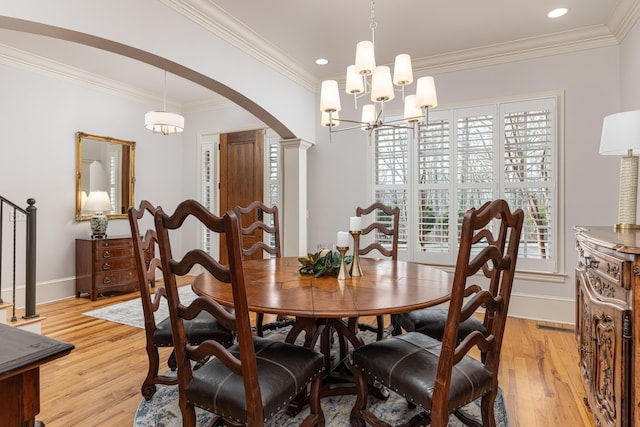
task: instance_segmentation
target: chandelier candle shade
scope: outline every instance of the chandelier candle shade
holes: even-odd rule
[[[166,70],[164,74],[163,110],[164,111],[150,111],[145,114],[145,127],[154,133],[159,133],[165,135],[173,134],[181,132],[184,130],[184,117],[178,114],[166,111]]]
[[[361,234],[362,226],[362,221],[361,217],[350,217],[350,228],[349,232],[353,239],[354,245],[353,254],[353,258],[350,269],[350,273],[351,277],[359,277],[363,276],[362,270],[359,261],[359,239]]]
[[[605,117],[603,123],[599,154],[624,156],[621,160],[619,192],[618,222],[614,228],[621,229],[640,229],[640,226],[636,224],[638,173],[638,158],[637,154],[640,150],[640,110],[613,114]]]
[[[330,133],[355,129],[362,129],[370,134],[374,130],[384,127],[391,127],[415,129],[415,124],[421,121],[428,124],[428,109],[438,107],[434,78],[430,76],[420,77],[417,82],[415,95],[405,96],[405,87],[412,84],[414,80],[410,54],[398,54],[394,62],[393,77],[389,66],[383,65],[376,66],[375,51],[375,31],[377,24],[375,17],[375,1],[371,0],[371,21],[372,41],[360,41],[356,46],[355,64],[347,67],[345,92],[354,97],[355,108],[358,108],[358,98],[369,94],[372,104],[363,105],[361,121],[342,119],[344,122],[357,124],[357,126],[334,130],[340,123],[336,114],[341,110],[340,97],[337,80],[324,80],[321,86],[320,109],[322,113],[321,124],[329,128]],[[402,91],[402,100],[405,104],[403,119],[397,120],[385,121],[384,114],[384,104],[394,99],[396,90]]]

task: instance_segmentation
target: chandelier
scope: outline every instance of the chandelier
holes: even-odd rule
[[[340,97],[337,80],[326,80],[322,82],[321,90],[320,109],[322,113],[321,124],[329,128],[330,133],[356,129],[361,129],[371,134],[374,130],[384,127],[393,127],[414,129],[417,122],[428,122],[428,109],[438,107],[434,78],[430,76],[421,77],[417,79],[415,94],[405,96],[405,88],[414,82],[410,54],[396,55],[392,79],[390,67],[385,65],[376,66],[375,55],[375,32],[377,25],[375,18],[375,0],[371,0],[371,21],[370,26],[372,34],[372,41],[362,41],[357,44],[356,51],[355,64],[347,67],[345,92],[353,96],[356,109],[358,108],[358,98],[369,95],[372,103],[364,105],[362,111],[362,116],[360,121],[340,119],[338,113],[341,109]],[[404,114],[402,119],[385,121],[384,114],[384,104],[394,99],[396,91],[400,91],[404,102]],[[357,126],[335,130],[341,120],[348,123],[355,123]]]
[[[150,111],[145,114],[145,127],[154,133],[159,133],[166,135],[178,133],[184,131],[184,116],[166,111],[166,69],[164,72],[164,84],[163,107],[163,111]]]

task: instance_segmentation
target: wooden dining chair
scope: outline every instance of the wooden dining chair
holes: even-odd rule
[[[467,211],[463,218],[460,245],[455,269],[445,332],[442,342],[418,332],[410,332],[366,345],[353,351],[353,364],[358,393],[350,418],[352,426],[364,426],[365,422],[373,426],[385,425],[367,407],[368,385],[376,381],[405,398],[412,404],[424,410],[409,421],[409,425],[429,424],[433,427],[442,427],[448,424],[449,414],[453,413],[465,424],[475,426],[495,426],[494,403],[498,390],[498,373],[501,349],[524,218],[523,210],[518,209],[512,213],[504,200],[494,200],[477,209]],[[460,323],[471,316],[480,306],[485,309],[484,320],[487,336],[476,330],[459,343],[457,339]],[[462,412],[460,408],[481,397],[482,424]],[[482,269],[491,269],[489,282],[485,289],[472,282],[472,277]],[[468,353],[478,348],[483,356],[480,361]],[[465,295],[469,295],[469,299],[465,304]]]
[[[362,239],[369,235],[369,243],[358,249],[359,255],[363,256],[371,253],[397,261],[399,236],[399,224],[400,210],[397,206],[392,208],[379,202],[376,202],[365,208],[359,207],[356,208],[356,216],[369,218],[370,220],[366,226],[362,229],[361,238]],[[384,317],[381,315],[376,316],[376,326],[363,323],[358,323],[358,328],[362,331],[367,330],[376,333],[377,340],[383,339],[385,330]],[[391,321],[393,326],[395,322],[393,315]]]
[[[145,217],[145,213],[151,227],[153,227],[153,216],[157,210],[149,201],[143,200],[137,209],[130,207],[128,211],[128,215],[132,236],[133,246],[144,319],[148,365],[147,375],[141,388],[141,392],[144,398],[150,400],[156,391],[156,384],[173,385],[177,384],[176,376],[159,374],[160,358],[158,348],[163,347],[173,347],[170,318],[156,320],[155,315],[163,302],[166,304],[166,293],[163,285],[155,286],[156,271],[160,266],[160,259],[153,256],[156,252],[157,242],[157,236],[154,228],[147,229],[143,236],[140,232],[140,221]],[[219,324],[214,317],[207,313],[202,314],[187,322],[186,329],[189,342],[196,344],[209,339],[215,340],[227,347],[232,345],[234,340],[233,333]],[[176,370],[175,350],[169,356],[168,365],[171,370]],[[155,287],[155,293],[150,292]]]
[[[303,422],[303,426],[324,426],[324,417],[320,404],[320,391],[323,368],[323,355],[312,349],[255,336],[252,332],[247,301],[239,221],[235,213],[230,209],[220,219],[196,201],[188,200],[179,204],[171,217],[159,208],[155,215],[155,223],[158,236],[160,255],[176,351],[179,403],[184,426],[195,426],[195,406],[214,413],[228,426],[263,426],[265,421],[287,406],[294,397],[310,388],[309,402],[310,413]],[[175,259],[169,231],[179,230],[187,219],[193,219],[211,231],[225,236],[228,256],[228,266],[222,265],[202,249],[192,249],[185,252],[181,259]],[[204,272],[229,285],[233,291],[234,310],[230,313],[209,296],[199,296],[187,307],[180,302],[175,275],[184,275],[197,266],[203,268]],[[185,320],[192,319],[203,311],[210,313],[223,325],[237,333],[237,343],[228,349],[216,341],[208,340],[198,345],[189,344],[186,337]],[[201,360],[206,356],[213,356],[198,370],[192,370],[191,362]]]
[[[278,258],[281,257],[281,253],[278,209],[276,205],[270,207],[259,201],[254,201],[245,207],[237,206],[233,209],[240,220],[242,240],[242,248],[243,256],[247,259],[257,256],[261,257],[266,253]],[[263,336],[265,330],[270,330],[292,325],[295,320],[284,315],[278,315],[275,321],[264,325],[264,313],[259,313],[256,313],[256,332],[259,336]]]

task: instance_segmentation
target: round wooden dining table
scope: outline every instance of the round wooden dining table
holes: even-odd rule
[[[300,334],[304,332],[304,346],[313,348],[320,338],[320,349],[325,355],[325,386],[321,392],[322,396],[350,393],[355,393],[355,386],[349,379],[350,369],[345,338],[355,349],[365,344],[358,334],[358,318],[365,316],[374,316],[400,313],[436,305],[448,300],[451,289],[451,276],[443,271],[423,264],[385,259],[359,258],[363,276],[340,280],[332,276],[315,277],[311,274],[299,273],[300,264],[297,257],[276,258],[244,261],[244,269],[248,309],[257,312],[296,316],[296,320],[284,341],[294,344]],[[191,286],[196,294],[209,296],[224,306],[233,307],[232,285],[218,281],[206,271],[195,278]],[[341,355],[337,358],[330,353],[333,331],[338,333]],[[287,411],[291,415],[297,413],[305,403],[299,402],[291,405]],[[378,398],[387,397],[383,390],[373,391]]]
[[[433,267],[417,263],[384,259],[360,258],[360,264],[363,272],[363,276],[342,280],[329,276],[315,277],[311,274],[299,273],[300,264],[297,257],[276,258],[244,261],[244,268],[248,306],[251,311],[314,318],[350,318],[400,313],[435,305],[447,300],[451,289],[451,278],[449,274]],[[192,287],[196,294],[210,296],[222,305],[233,307],[232,286],[219,282],[206,272],[195,278]]]

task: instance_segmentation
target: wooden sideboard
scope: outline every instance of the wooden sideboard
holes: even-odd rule
[[[137,276],[132,241],[131,237],[120,236],[97,239],[85,238],[76,240],[76,296],[80,297],[82,293],[88,293],[92,301],[96,299],[99,293],[115,291],[132,292],[139,288]]]
[[[640,230],[616,230],[612,227],[576,227],[576,246],[580,257],[576,271],[576,335],[579,346],[581,370],[586,392],[585,402],[589,405],[597,426],[618,427],[640,425],[640,345],[638,340],[640,336]]]
[[[70,344],[0,323],[0,415],[1,419],[0,424],[5,427],[44,426],[44,423],[35,420],[36,415],[40,412],[40,394],[39,390],[40,376],[40,365],[67,355],[75,347]]]

